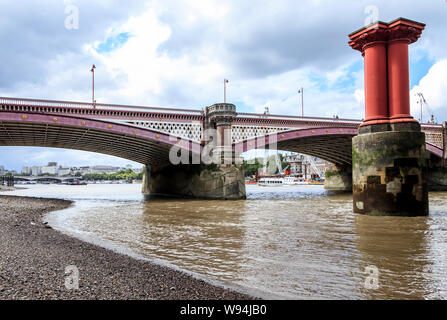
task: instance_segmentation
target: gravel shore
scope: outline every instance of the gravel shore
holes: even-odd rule
[[[0,195],[0,299],[158,299],[162,300],[193,299],[253,299],[253,297],[216,286],[190,276],[185,273],[145,261],[135,259],[65,235],[44,224],[41,219],[47,212],[64,209],[72,205],[70,201],[54,199],[30,198]],[[65,273],[66,267],[72,265],[78,268],[80,277],[78,290],[66,289],[65,284],[66,277]]]

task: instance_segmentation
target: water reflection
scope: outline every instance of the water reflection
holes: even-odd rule
[[[234,280],[233,274],[239,275],[235,269],[239,265],[243,264],[244,257],[238,254],[242,248],[245,229],[242,221],[245,210],[245,201],[233,201],[229,207],[226,201],[202,201],[169,199],[169,201],[158,199],[153,199],[143,204],[143,231],[140,235],[144,240],[145,248],[152,248],[152,252],[182,266],[193,272],[205,272],[226,280]]]
[[[379,271],[379,288],[375,290],[366,290],[361,286],[361,291],[366,298],[381,299],[387,298],[402,299],[422,299],[432,294],[427,286],[432,268],[433,261],[429,251],[429,225],[426,217],[409,218],[395,217],[375,217],[355,215],[356,246],[360,254],[358,268],[363,272],[367,266],[372,265],[377,267]]]

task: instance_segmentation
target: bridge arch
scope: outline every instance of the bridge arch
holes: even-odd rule
[[[328,161],[337,165],[352,165],[352,138],[358,134],[358,128],[339,126],[341,127],[332,127],[310,128],[291,130],[274,134],[270,134],[264,137],[258,137],[235,143],[233,145],[234,150],[241,153],[256,149],[263,149],[267,147],[275,146],[277,150],[287,151],[310,155]],[[432,154],[438,157],[443,157],[443,150],[431,143],[426,143],[426,149]]]
[[[46,147],[82,150],[115,156],[144,164],[159,164],[169,161],[169,151],[174,146],[192,152],[202,152],[200,143],[178,137],[174,137],[168,134],[145,128],[141,128],[130,125],[93,119],[88,119],[77,117],[17,112],[0,112],[0,146],[23,146]]]

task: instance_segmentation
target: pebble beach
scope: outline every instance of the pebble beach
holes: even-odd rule
[[[45,300],[64,299],[73,300],[107,299],[194,300],[245,300],[254,298],[248,295],[215,285],[168,267],[143,260],[139,260],[77,239],[63,234],[44,223],[43,218],[47,212],[65,209],[72,205],[71,201],[55,199],[33,198],[0,195],[0,300]],[[65,285],[66,277],[65,271],[67,266],[76,266],[79,271],[79,289],[67,289]]]

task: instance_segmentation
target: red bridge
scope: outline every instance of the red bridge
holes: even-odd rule
[[[36,146],[84,150],[116,156],[145,164],[158,164],[168,162],[169,150],[175,145],[192,153],[203,152],[203,136],[207,118],[205,110],[194,110],[109,104],[97,104],[63,101],[11,98],[0,97],[0,146]],[[351,165],[351,138],[357,135],[361,120],[257,114],[251,113],[239,113],[231,120],[231,138],[234,150],[240,153],[257,148],[262,149],[273,146],[280,150],[297,152],[312,155],[336,164]],[[445,124],[422,124],[422,130],[426,133],[427,149],[434,157],[445,158]]]

